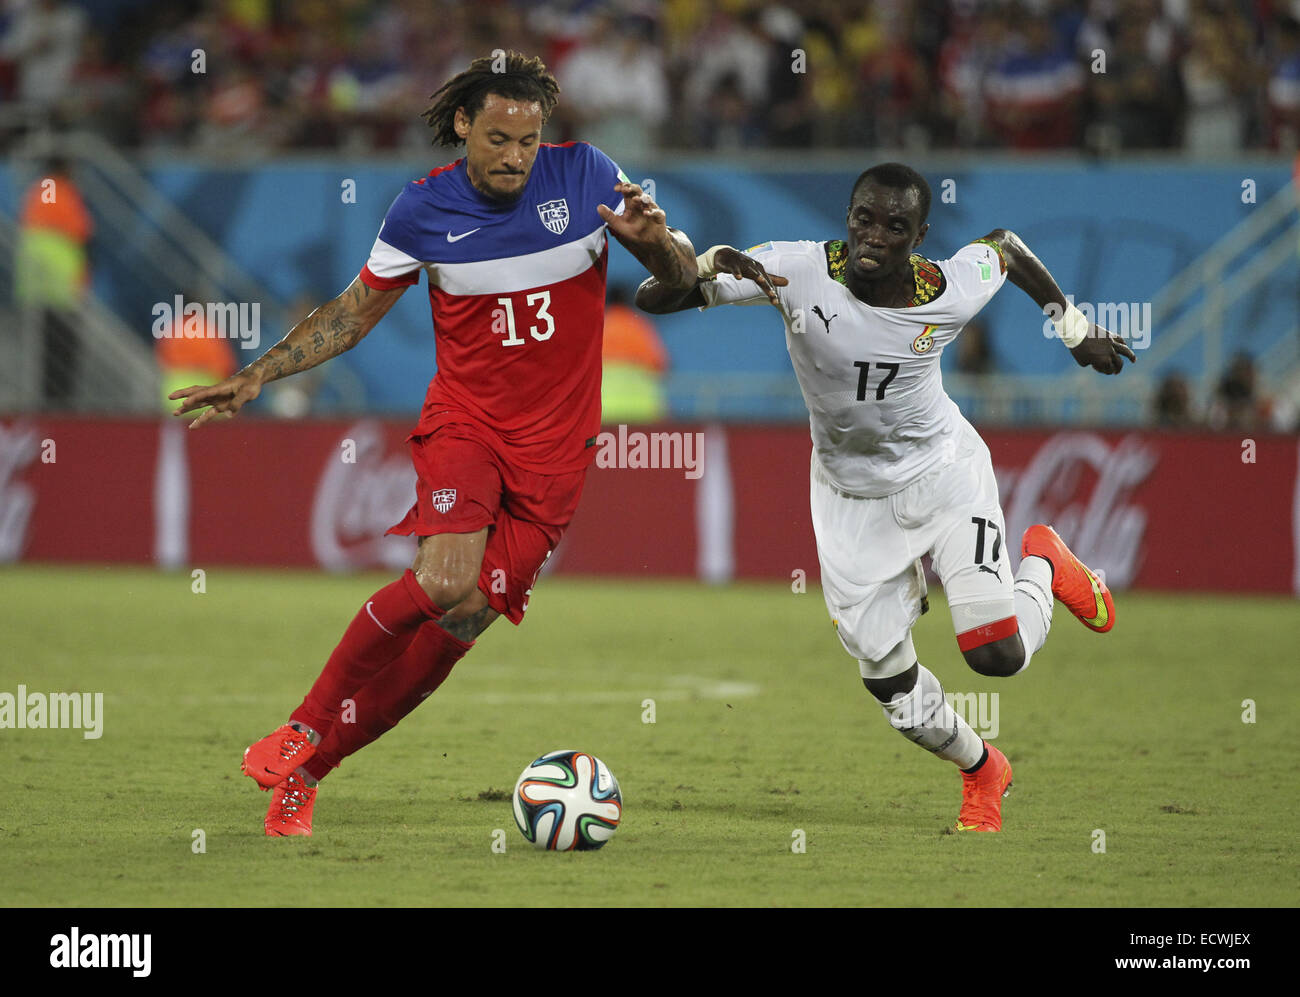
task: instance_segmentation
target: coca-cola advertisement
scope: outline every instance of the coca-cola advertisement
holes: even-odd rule
[[[0,419],[0,561],[153,563],[168,568],[218,564],[315,567],[333,571],[379,568],[395,571],[411,563],[414,540],[384,535],[413,502],[415,476],[406,448],[407,424],[377,420],[295,422],[246,419],[189,432],[176,420]],[[1294,437],[1262,436],[1251,439],[1202,432],[986,430],[1010,537],[1034,522],[1052,523],[1085,562],[1103,571],[1111,588],[1300,593],[1300,447]],[[560,573],[709,580],[817,578],[817,561],[808,509],[809,436],[805,426],[718,425],[611,427],[602,436],[576,517],[546,570]]]

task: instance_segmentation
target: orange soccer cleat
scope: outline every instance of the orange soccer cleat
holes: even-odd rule
[[[963,800],[954,831],[998,832],[1001,828],[1001,801],[1012,785],[1012,769],[1004,754],[994,746],[985,742],[988,756],[985,762],[975,774],[963,773]]]
[[[256,781],[263,790],[274,788],[285,780],[291,773],[314,755],[316,748],[311,743],[308,735],[297,730],[290,724],[285,724],[245,750],[241,770]]]
[[[1111,593],[1099,576],[1075,557],[1057,533],[1049,526],[1036,524],[1029,527],[1022,536],[1021,557],[1038,556],[1049,561],[1053,568],[1052,590],[1055,597],[1060,601],[1088,628],[1099,633],[1109,632],[1115,622],[1115,609]]]
[[[310,836],[312,832],[312,811],[317,792],[317,788],[306,786],[297,774],[291,774],[282,784],[276,787],[265,821],[265,831],[267,836]]]

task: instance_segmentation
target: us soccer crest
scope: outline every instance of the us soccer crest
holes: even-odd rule
[[[456,489],[440,489],[432,492],[432,501],[435,508],[439,513],[446,514],[452,507],[455,503],[457,494]]]
[[[537,205],[537,210],[541,220],[545,227],[554,234],[559,235],[565,231],[569,222],[569,211],[566,200],[562,198]]]

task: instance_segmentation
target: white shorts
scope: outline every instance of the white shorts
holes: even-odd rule
[[[1011,561],[990,453],[976,432],[967,425],[958,432],[954,456],[898,492],[882,498],[860,498],[841,492],[829,482],[814,452],[811,471],[810,502],[826,606],[847,653],[862,661],[878,661],[907,636],[920,615],[924,590],[918,583],[914,562],[928,552],[945,591],[958,636],[1015,615]]]

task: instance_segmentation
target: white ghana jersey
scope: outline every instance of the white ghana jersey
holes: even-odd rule
[[[848,252],[844,241],[770,242],[746,251],[770,273],[785,277],[790,284],[777,289],[786,331],[787,347],[808,409],[815,454],[831,484],[846,494],[875,498],[897,492],[955,453],[955,434],[967,423],[941,385],[940,359],[944,349],[1005,282],[1005,263],[997,247],[984,241],[969,243],[949,259],[935,262],[915,254],[911,256],[916,288],[913,305],[901,308],[874,307],[857,299],[844,284]],[[755,282],[723,274],[700,285],[707,307],[724,304],[770,304]]]

